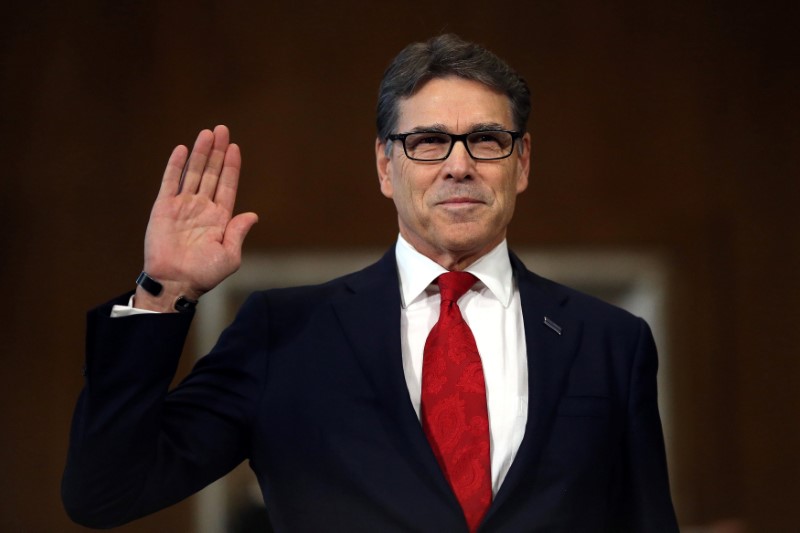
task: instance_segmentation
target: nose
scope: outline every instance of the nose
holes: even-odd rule
[[[446,177],[454,179],[459,181],[465,179],[471,179],[474,171],[475,160],[471,156],[468,151],[464,140],[460,140],[455,142],[448,157],[444,162],[443,169],[446,173]]]

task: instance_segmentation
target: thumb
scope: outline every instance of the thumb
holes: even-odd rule
[[[229,251],[234,252],[238,255],[240,254],[244,239],[254,224],[258,222],[258,216],[252,212],[238,214],[230,220],[226,228],[223,240],[223,244]]]

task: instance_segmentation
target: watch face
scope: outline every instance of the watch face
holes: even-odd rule
[[[183,296],[179,296],[175,303],[174,307],[177,311],[183,313],[190,312],[194,310],[198,302],[189,299]]]

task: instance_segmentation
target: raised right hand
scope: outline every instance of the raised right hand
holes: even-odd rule
[[[238,184],[241,162],[239,147],[229,142],[229,129],[225,126],[217,126],[213,131],[203,130],[199,134],[187,163],[188,148],[181,145],[174,149],[167,165],[158,196],[152,210],[145,237],[144,271],[164,285],[164,292],[156,298],[138,286],[134,301],[134,307],[161,311],[172,311],[175,300],[181,295],[194,300],[213,288],[240,267],[243,239],[258,219],[256,214],[250,212],[232,216]]]

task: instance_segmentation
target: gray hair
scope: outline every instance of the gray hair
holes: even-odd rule
[[[400,52],[385,71],[379,90],[376,121],[378,137],[385,142],[394,131],[398,120],[398,100],[414,95],[426,83],[432,79],[454,76],[482,83],[508,96],[510,102],[514,128],[518,131],[525,131],[530,109],[530,91],[524,79],[502,60],[483,46],[465,41],[453,34],[444,34],[424,42],[412,43]]]

